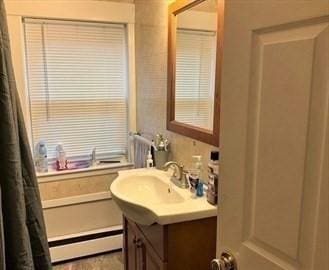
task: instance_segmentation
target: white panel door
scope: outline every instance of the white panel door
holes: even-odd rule
[[[329,1],[313,0],[257,0],[227,0],[225,4],[224,47],[221,99],[221,122],[220,147],[221,151],[218,256],[224,251],[231,251],[236,258],[239,270],[328,270],[328,238],[329,114]]]

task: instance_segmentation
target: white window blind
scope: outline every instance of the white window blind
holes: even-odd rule
[[[177,33],[176,62],[176,73],[175,118],[177,121],[211,130],[213,126],[215,75],[216,47],[216,33],[211,31],[190,30],[178,29]]]
[[[55,157],[55,148],[58,143],[62,143],[68,157],[81,157],[89,155],[95,146],[97,150],[97,157],[109,157],[126,153],[127,145],[127,77],[126,33],[124,25],[116,24],[104,24],[47,20],[24,19],[27,77],[29,94],[33,144],[34,145],[41,140],[47,141],[49,159]]]

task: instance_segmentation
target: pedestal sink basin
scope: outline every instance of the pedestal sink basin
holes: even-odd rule
[[[217,207],[211,205],[207,202],[205,197],[198,198],[194,198],[188,189],[181,189],[170,182],[170,173],[155,169],[136,169],[134,170],[120,171],[119,176],[115,179],[110,188],[112,197],[126,217],[142,225],[150,225],[156,223],[163,225],[197,219],[209,217],[217,215]]]

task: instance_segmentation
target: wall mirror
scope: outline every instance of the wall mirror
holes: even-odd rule
[[[169,6],[168,73],[168,86],[167,129],[180,134],[217,146],[219,145],[219,120],[220,72],[222,53],[223,4],[223,0],[177,0]]]

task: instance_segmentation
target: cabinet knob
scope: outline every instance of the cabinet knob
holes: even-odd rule
[[[134,238],[133,242],[136,246],[137,247],[139,248],[142,247],[142,243],[143,244],[141,240],[142,239]]]

